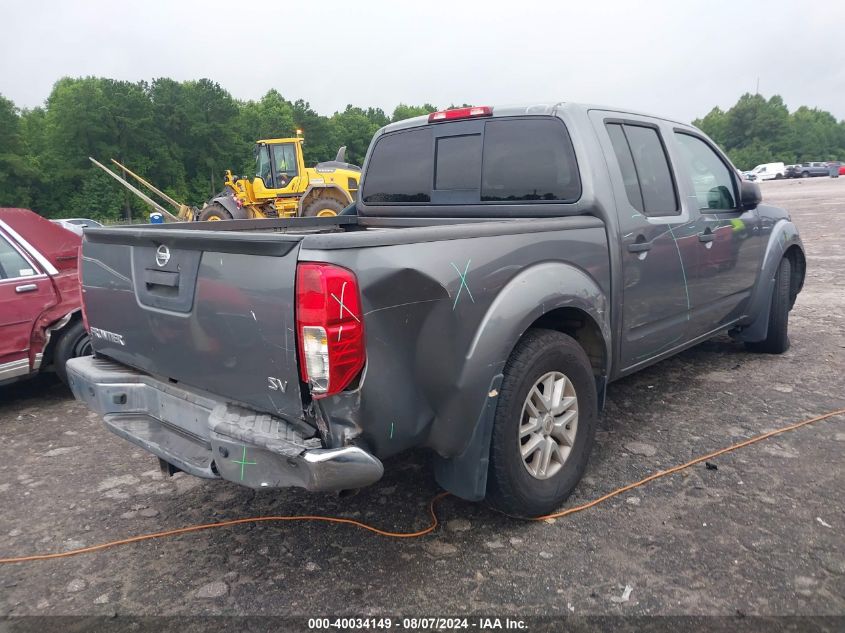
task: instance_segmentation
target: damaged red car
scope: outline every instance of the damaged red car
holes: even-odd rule
[[[71,358],[91,354],[91,345],[82,319],[80,287],[78,275],[78,258],[81,241],[80,236],[26,209],[0,208],[0,386],[46,371],[53,371],[66,383],[65,363]]]

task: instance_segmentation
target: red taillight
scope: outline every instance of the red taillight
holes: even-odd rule
[[[429,123],[452,120],[488,116],[492,116],[492,107],[486,106],[475,106],[473,107],[466,107],[450,109],[431,113],[428,118]]]
[[[355,275],[350,270],[329,264],[307,262],[298,264],[296,283],[296,317],[301,376],[304,382],[308,383],[315,399],[341,392],[362,371],[365,361],[364,330],[359,289]]]

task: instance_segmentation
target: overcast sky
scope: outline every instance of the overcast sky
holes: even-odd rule
[[[687,121],[706,113],[713,106],[730,107],[743,92],[755,92],[758,79],[762,95],[781,94],[792,111],[801,104],[824,108],[845,120],[845,3],[840,0],[741,1],[683,0],[643,2],[590,0],[571,2],[422,0],[417,2],[276,0],[220,2],[216,0],[121,0],[37,1],[0,0],[4,26],[0,44],[0,93],[24,108],[41,105],[59,77],[94,75],[134,81],[164,76],[182,80],[210,77],[240,99],[256,99],[273,87],[289,99],[306,99],[318,113],[329,115],[349,104],[381,107],[389,114],[398,103],[447,105],[451,103],[495,104],[561,101],[576,101],[630,107]]]

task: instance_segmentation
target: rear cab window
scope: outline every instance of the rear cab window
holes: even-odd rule
[[[472,135],[450,136],[437,138],[435,148],[435,172],[434,189],[446,191],[459,190],[473,190],[478,189],[481,170],[481,160],[482,150],[481,133]]]
[[[370,157],[363,185],[362,199],[365,204],[500,204],[538,202],[572,203],[581,197],[581,183],[572,142],[563,121],[554,116],[528,116],[440,123],[388,133],[378,139]]]
[[[433,138],[429,128],[418,128],[386,135],[379,139],[370,159],[364,183],[363,199],[367,203],[379,204],[390,203],[430,203],[433,174],[432,148]]]

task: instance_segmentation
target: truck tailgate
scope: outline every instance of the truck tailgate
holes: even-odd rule
[[[294,419],[303,418],[294,335],[294,287],[300,236],[223,231],[171,229],[164,231],[152,227],[87,230],[84,241],[81,271],[84,302],[95,351],[116,361],[182,385],[208,391],[256,409]]]

